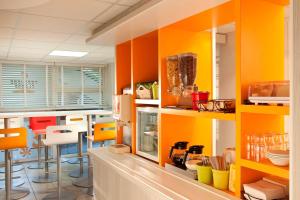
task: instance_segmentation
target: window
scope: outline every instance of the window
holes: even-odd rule
[[[2,64],[0,67],[0,110],[29,109],[41,109],[46,108],[50,109],[59,108],[78,108],[76,107],[92,108],[104,106],[103,87],[103,75],[105,68],[104,66],[99,67],[73,66],[34,65],[24,64]]]

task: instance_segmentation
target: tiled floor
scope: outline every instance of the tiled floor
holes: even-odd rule
[[[16,175],[20,176],[25,180],[25,184],[19,187],[21,187],[26,188],[30,190],[30,194],[26,197],[21,200],[41,200],[48,194],[57,190],[57,184],[56,182],[52,183],[42,183],[38,184],[32,182],[32,178],[35,177],[44,172],[44,170],[38,169],[29,169],[27,168],[28,164],[24,164],[25,169],[18,172],[15,172],[14,175]],[[63,191],[66,190],[70,191],[75,195],[77,200],[93,200],[92,196],[87,195],[87,190],[86,188],[82,188],[76,187],[72,185],[72,181],[76,181],[76,178],[72,178],[67,175],[73,170],[78,168],[80,166],[77,164],[70,164],[66,162],[67,163],[62,163],[62,185]],[[56,169],[56,165],[55,164],[51,164],[50,169],[51,172],[55,173]],[[0,178],[4,178],[4,174],[0,174]],[[1,195],[0,199],[4,198]]]

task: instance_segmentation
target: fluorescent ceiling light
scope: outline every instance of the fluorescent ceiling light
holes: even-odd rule
[[[69,51],[65,51],[56,50],[52,51],[49,55],[54,56],[58,56],[73,57],[82,57],[88,54],[88,52],[83,52]]]

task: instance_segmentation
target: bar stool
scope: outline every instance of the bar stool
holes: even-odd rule
[[[0,194],[0,198],[5,196],[5,200],[12,200],[10,199],[16,200],[25,197],[31,192],[27,189],[19,188],[14,188],[12,185],[11,179],[12,159],[11,154],[11,150],[18,148],[26,148],[27,146],[27,133],[26,128],[8,128],[6,129],[0,129],[0,150],[5,150],[5,191],[1,191]]]
[[[87,133],[87,116],[81,115],[70,115],[66,116],[66,125],[77,125],[78,127],[78,151],[78,158],[72,159],[71,159],[68,161],[66,161],[70,164],[80,164],[80,165],[79,169],[77,169],[69,173],[69,176],[75,178],[84,177],[82,176],[87,176],[87,173],[83,173],[87,171],[88,170],[84,170],[83,163],[84,163],[83,154],[83,149],[82,138],[84,133]]]
[[[59,200],[63,199],[64,200],[75,199],[74,194],[74,192],[64,191],[63,193],[61,190],[61,145],[66,144],[71,144],[78,143],[78,129],[77,125],[70,125],[66,126],[60,125],[62,126],[48,126],[46,129],[46,139],[42,140],[44,145],[49,146],[56,145],[57,155],[56,154],[57,162],[57,192],[52,193],[43,198],[45,200],[51,199],[55,200]]]
[[[96,123],[94,126],[94,136],[87,136],[88,140],[92,141],[92,143],[101,142],[102,142],[102,146],[104,146],[104,142],[110,140],[114,140],[116,139],[116,135],[115,122],[111,122],[107,123]],[[86,178],[82,178],[79,180],[75,182],[72,184],[78,187],[91,188],[93,187],[93,174],[90,166],[92,165],[89,162],[88,175],[90,175]],[[89,190],[88,193],[89,195],[93,195],[93,190]]]
[[[37,165],[32,165],[27,168],[31,169],[41,169],[43,168],[41,158],[41,149],[43,145],[42,144],[42,137],[45,136],[47,127],[56,125],[56,117],[33,117],[29,119],[30,123],[30,128],[34,131],[32,132],[38,136],[38,163],[35,164]],[[56,181],[56,177],[54,174],[50,174],[49,171],[49,157],[48,159],[49,153],[49,148],[48,146],[44,146],[45,157],[44,164],[44,174],[39,176],[32,179],[32,182],[37,183],[47,183],[54,182]]]
[[[30,169],[43,169],[42,163],[41,160],[42,139],[42,137],[46,134],[46,130],[45,130],[47,126],[52,126],[56,125],[56,117],[32,117],[30,118],[29,119],[29,128],[32,129],[33,133],[37,136],[38,140],[37,148],[38,158],[38,162],[30,165],[27,167]],[[47,156],[45,153],[45,161],[47,160],[46,157]],[[45,150],[46,152],[46,147]]]
[[[24,127],[24,120],[23,118],[15,117],[16,118],[12,118],[6,119],[7,124],[7,128],[17,128]],[[26,182],[19,176],[12,176],[12,185],[13,187],[17,187],[22,185]],[[13,164],[10,172],[12,173],[14,172],[18,172],[24,169],[24,166],[20,164]],[[0,179],[0,189],[4,189],[5,187],[5,179]],[[4,123],[4,119],[0,119],[0,129],[4,129],[5,128]],[[5,167],[1,168],[0,169],[0,173],[5,173]],[[11,156],[11,157],[13,161],[13,150],[10,152]]]

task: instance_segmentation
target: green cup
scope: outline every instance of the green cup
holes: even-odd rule
[[[212,167],[210,166],[199,166],[198,164],[197,169],[198,182],[206,184],[211,184],[213,179],[212,176]]]

